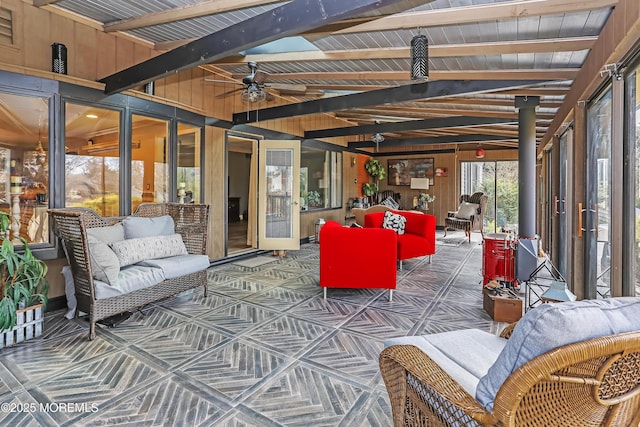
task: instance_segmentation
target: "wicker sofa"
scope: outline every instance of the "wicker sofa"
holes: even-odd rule
[[[154,203],[142,203],[130,217],[102,217],[91,209],[79,208],[53,209],[49,211],[56,235],[60,237],[73,277],[78,310],[88,314],[90,326],[89,339],[95,339],[95,324],[100,320],[138,308],[150,303],[202,285],[206,297],[207,291],[206,269],[210,265],[206,253],[208,226],[209,206],[200,204]],[[99,233],[110,236],[113,242],[110,246],[122,266],[123,258],[127,258],[126,266],[118,267],[114,274],[102,274],[102,264],[94,237]],[[142,233],[144,229],[158,229],[170,223],[171,230],[156,237],[133,235],[130,239],[113,238],[116,228],[128,220],[135,233]],[[174,250],[169,248],[170,245],[179,248]]]
[[[380,355],[380,366],[390,399],[395,426],[637,426],[640,422],[640,298],[625,297],[606,300],[594,300],[542,305],[530,311],[513,327],[508,327],[500,337],[478,330],[460,330],[418,337],[402,337],[385,341],[386,347]]]

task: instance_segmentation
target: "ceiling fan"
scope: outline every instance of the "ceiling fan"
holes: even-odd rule
[[[266,83],[270,73],[258,70],[258,62],[251,61],[247,63],[250,71],[250,74],[242,78],[242,82],[231,82],[227,80],[221,80],[205,79],[205,81],[232,83],[245,86],[244,87],[225,92],[216,96],[216,98],[222,98],[227,96],[232,93],[241,91],[241,99],[246,102],[253,103],[257,102],[273,100],[274,96],[264,89],[273,89],[285,92],[292,93],[303,94],[307,89],[305,85],[293,84],[288,84]]]

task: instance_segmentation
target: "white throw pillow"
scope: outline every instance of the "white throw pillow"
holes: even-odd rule
[[[462,202],[459,207],[457,212],[456,217],[462,219],[470,219],[470,217],[476,215],[480,204],[476,204],[467,202]]]
[[[391,211],[385,211],[384,218],[382,226],[384,228],[395,230],[398,235],[402,235],[405,231],[406,219],[404,216],[390,212]]]
[[[180,233],[171,235],[157,236],[129,239],[124,240],[112,243],[111,248],[119,260],[119,265],[122,267],[140,262],[146,260],[163,258],[173,256],[188,254]]]

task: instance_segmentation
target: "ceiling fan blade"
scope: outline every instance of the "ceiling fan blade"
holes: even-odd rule
[[[215,96],[216,99],[224,98],[236,92],[244,90],[244,88],[236,88],[238,89],[233,89],[222,93]]]
[[[230,84],[243,85],[243,83],[229,80],[223,80],[211,79],[205,78],[204,81],[207,82],[214,82]]]
[[[304,94],[307,90],[307,86],[302,84],[297,84],[275,83],[267,83],[265,86],[272,89],[293,94],[295,93],[300,94]]]
[[[266,98],[264,99],[268,102],[269,101],[273,101],[275,98],[275,96],[267,91],[265,91]]]
[[[269,77],[269,73],[259,70],[257,70],[253,79],[253,83],[254,82],[260,85],[263,85],[268,78]]]

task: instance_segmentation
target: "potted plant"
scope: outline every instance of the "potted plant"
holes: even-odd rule
[[[432,202],[436,199],[435,195],[432,195],[428,193],[420,193],[418,199],[420,205],[423,209],[428,210],[428,204]]]
[[[318,191],[313,190],[308,192],[307,196],[307,200],[308,206],[313,207],[318,207],[322,204],[321,203],[320,195]]]
[[[378,182],[386,177],[386,168],[382,165],[380,161],[375,159],[371,159],[365,163],[365,169],[369,174],[375,181],[377,185]]]
[[[364,195],[370,198],[376,194],[379,188],[379,180],[386,178],[386,169],[379,160],[371,159],[365,163],[365,169],[370,176],[374,179],[374,183],[364,183],[362,187],[362,191]]]
[[[23,243],[23,251],[17,251],[8,234],[10,222],[9,214],[0,211],[0,333],[3,337],[0,341],[0,347],[4,346],[5,338],[8,345],[22,340],[13,338],[17,322],[21,324],[26,322],[18,322],[18,316],[24,316],[29,321],[38,320],[34,318],[39,316],[40,327],[36,329],[41,333],[42,306],[47,302],[48,283],[46,281],[47,265],[35,257],[25,239],[18,237],[16,238]],[[31,310],[38,311],[37,316],[32,316]],[[40,335],[27,333],[27,337]],[[23,334],[18,334],[19,338],[24,338]]]
[[[374,195],[378,190],[378,188],[377,184],[373,183],[364,183],[362,186],[362,191],[364,195],[369,197]]]

